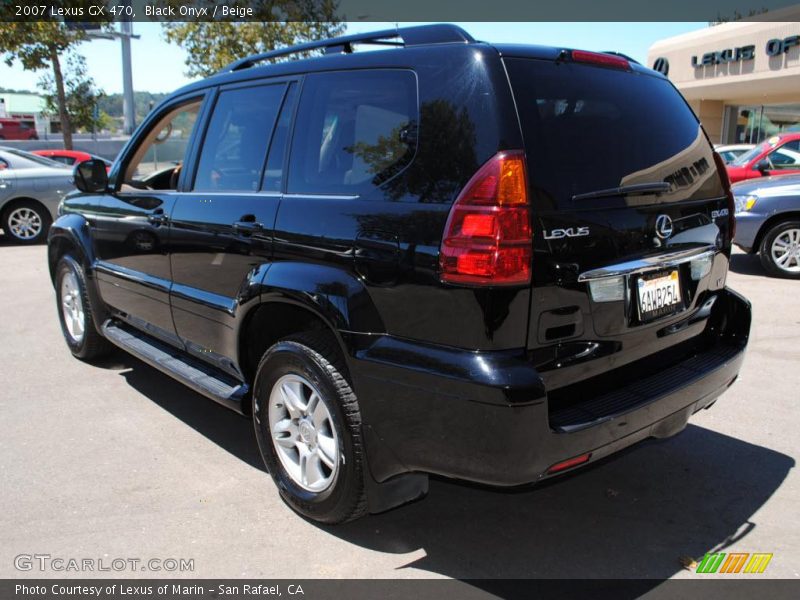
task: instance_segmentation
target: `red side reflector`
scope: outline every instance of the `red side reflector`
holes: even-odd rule
[[[466,185],[454,203],[448,218],[440,251],[441,280],[449,283],[479,285],[510,285],[531,283],[532,237],[530,206],[528,199],[524,154],[520,151],[505,151],[497,154],[481,167]]]
[[[624,58],[610,54],[599,53],[580,50],[572,50],[571,53],[572,60],[576,62],[588,63],[603,66],[628,70],[630,69],[630,62]]]
[[[547,474],[557,473],[584,463],[588,462],[591,456],[591,453],[588,453],[554,464],[547,470]]]

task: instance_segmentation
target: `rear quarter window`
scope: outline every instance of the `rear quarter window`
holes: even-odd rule
[[[410,164],[416,147],[417,101],[416,77],[411,71],[395,70],[345,72],[309,74],[303,86],[292,145],[288,181],[288,193],[361,195],[388,181]]]

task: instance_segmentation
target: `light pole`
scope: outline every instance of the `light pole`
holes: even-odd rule
[[[123,116],[124,118],[123,131],[126,135],[132,134],[136,126],[135,111],[132,77],[131,54],[132,23],[129,17],[120,23],[120,35],[122,55],[123,93]]]

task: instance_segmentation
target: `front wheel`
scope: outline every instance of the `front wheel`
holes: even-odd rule
[[[771,276],[795,279],[800,279],[800,221],[784,221],[773,226],[764,236],[759,252],[761,262],[765,269]]]
[[[110,343],[97,331],[92,317],[93,309],[86,287],[86,283],[82,268],[70,255],[61,258],[56,269],[56,293],[58,312],[63,336],[70,350],[75,357],[85,360],[97,358],[107,353],[111,348]]]
[[[366,499],[360,413],[356,397],[346,378],[339,348],[332,336],[326,333],[307,333],[288,338],[273,345],[265,354],[258,368],[253,393],[253,417],[256,436],[262,457],[284,500],[296,511],[309,518],[322,523],[340,523],[358,518],[366,513]]]

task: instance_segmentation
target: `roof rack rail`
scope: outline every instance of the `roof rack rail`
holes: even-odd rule
[[[305,43],[249,56],[235,61],[222,69],[219,73],[232,72],[252,67],[258,63],[270,59],[323,48],[326,54],[341,53],[352,53],[354,44],[367,44],[403,47],[447,43],[472,43],[476,40],[460,27],[449,24],[437,24],[391,29],[350,35]]]

